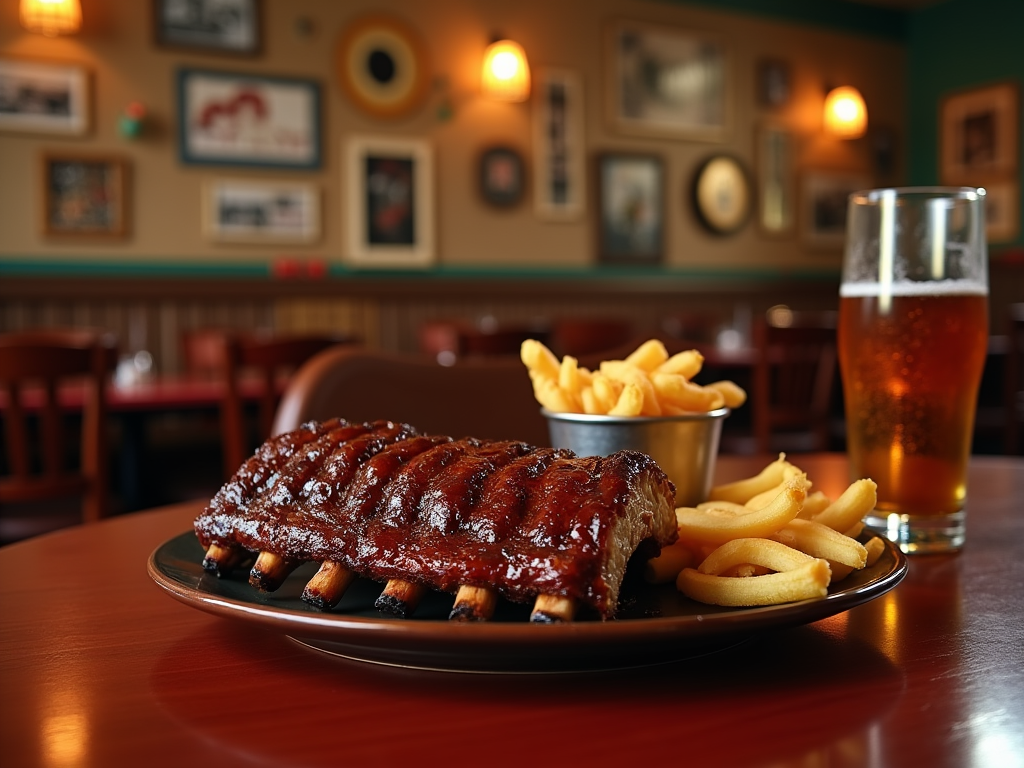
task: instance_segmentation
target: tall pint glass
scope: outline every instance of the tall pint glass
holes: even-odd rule
[[[853,478],[871,477],[878,485],[877,507],[865,520],[909,553],[957,551],[965,542],[967,476],[978,388],[988,345],[988,306],[987,248],[984,233],[984,190],[971,188],[905,188],[864,191],[850,196],[840,298],[838,341],[846,411],[847,449]]]

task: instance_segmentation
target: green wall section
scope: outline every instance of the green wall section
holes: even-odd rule
[[[720,12],[734,11],[740,13],[771,18],[794,23],[827,27],[841,32],[859,34],[899,41],[905,40],[908,32],[908,13],[901,10],[882,7],[844,0],[669,0],[678,3],[706,6]]]
[[[942,98],[953,91],[1000,81],[1013,80],[1024,87],[1024,0],[949,0],[941,4],[912,13],[909,17],[907,90],[909,94],[907,144],[910,185],[926,185],[939,183],[939,111]],[[1021,143],[1019,170],[1021,188],[1024,192],[1024,130],[1018,135]],[[1011,246],[1024,246],[1024,193],[1021,197],[1021,233]]]

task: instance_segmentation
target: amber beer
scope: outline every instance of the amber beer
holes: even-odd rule
[[[848,450],[853,477],[871,477],[878,485],[877,519],[895,514],[922,518],[960,515],[964,507],[976,398],[986,353],[988,332],[987,287],[972,281],[939,281],[933,282],[899,282],[886,286],[859,283],[842,286],[838,338],[846,411]]]

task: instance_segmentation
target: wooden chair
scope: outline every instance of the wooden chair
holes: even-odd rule
[[[220,424],[225,478],[230,477],[250,454],[257,444],[269,436],[280,395],[279,378],[283,373],[293,371],[319,352],[338,344],[355,344],[353,338],[319,335],[269,337],[249,336],[231,331],[204,329],[187,333],[182,338],[187,369],[199,375],[212,375],[224,380],[225,387],[220,409]],[[257,404],[257,435],[252,437],[247,425],[242,387],[245,376],[258,375],[259,393]]]
[[[835,313],[804,313],[787,315],[788,325],[775,325],[766,317],[754,322],[753,335],[757,355],[752,376],[753,386],[750,398],[756,450],[760,453],[770,453],[775,450],[804,451],[824,451],[829,449],[831,436],[830,421],[833,390],[837,368]]]
[[[353,421],[383,419],[409,423],[425,432],[455,436],[523,440],[536,445],[549,445],[546,422],[534,397],[527,372],[517,356],[485,357],[461,360],[450,366],[440,366],[428,355],[404,355],[354,347],[341,347],[321,353],[304,365],[290,381],[277,412],[271,434],[288,431],[311,419],[322,420],[337,416]]]
[[[5,398],[3,414],[7,466],[0,480],[0,505],[19,512],[18,520],[5,517],[5,526],[13,531],[5,538],[15,539],[74,522],[93,522],[108,515],[108,451],[106,383],[116,363],[116,349],[111,338],[99,331],[80,329],[52,329],[0,334],[0,392]],[[65,424],[65,414],[58,400],[59,385],[75,380],[84,386],[80,445],[75,452]],[[80,512],[69,519],[59,501],[80,500]],[[32,411],[38,411],[38,420],[28,418]],[[56,512],[64,513],[64,519],[56,519]]]
[[[417,330],[420,351],[433,355],[442,365],[449,365],[459,358],[485,356],[518,356],[523,341],[527,339],[537,339],[546,343],[548,339],[548,329],[528,324],[509,324],[479,327],[465,320],[454,319],[450,320],[432,320],[422,323]]]

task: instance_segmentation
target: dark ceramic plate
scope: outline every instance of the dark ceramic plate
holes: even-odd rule
[[[454,597],[441,593],[429,593],[411,619],[386,618],[373,607],[383,585],[365,579],[355,581],[336,608],[322,613],[300,600],[302,589],[317,568],[312,562],[297,569],[276,593],[262,594],[248,586],[246,570],[221,580],[202,569],[203,551],[192,531],[165,541],[151,556],[147,568],[154,581],[183,603],[219,616],[239,619],[282,632],[298,642],[326,653],[369,662],[412,667],[481,672],[544,672],[618,668],[654,664],[701,655],[730,647],[758,632],[814,622],[870,601],[897,586],[908,570],[907,558],[884,537],[885,551],[873,566],[851,574],[823,598],[776,606],[753,608],[723,608],[695,603],[678,592],[673,584],[651,586],[630,573],[623,585],[617,619],[610,621],[584,620],[563,624],[541,625],[528,623],[530,606],[501,602],[492,622],[460,623],[446,620]],[[878,534],[866,530],[861,541]]]

